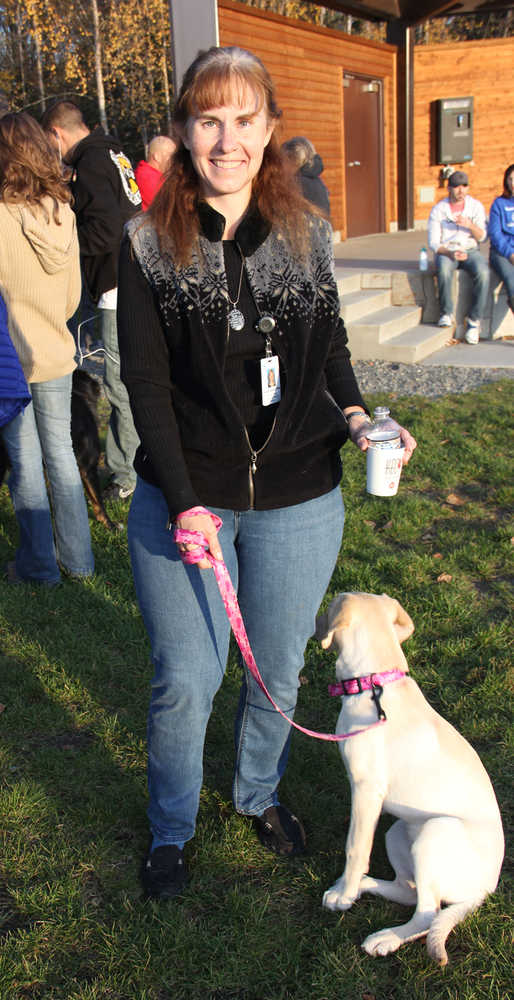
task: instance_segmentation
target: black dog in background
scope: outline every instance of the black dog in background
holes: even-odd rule
[[[85,491],[91,505],[95,519],[111,531],[116,531],[119,527],[110,520],[105,509],[98,474],[98,464],[101,453],[97,419],[97,405],[101,390],[99,382],[82,369],[75,369],[73,376],[71,407],[71,432],[73,447]],[[0,436],[0,486],[3,482],[9,463],[8,456],[2,439]]]
[[[101,451],[98,429],[97,406],[101,391],[99,382],[82,369],[78,368],[73,371],[73,379],[71,405],[71,434],[74,451],[84,487],[96,520],[112,531],[117,530],[119,526],[113,523],[107,515],[104,504],[98,474],[98,467]]]

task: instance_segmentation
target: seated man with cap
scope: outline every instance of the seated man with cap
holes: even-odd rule
[[[462,171],[453,171],[448,180],[448,196],[437,203],[431,210],[428,223],[428,244],[434,253],[438,279],[440,310],[439,327],[453,327],[455,323],[453,315],[452,282],[454,270],[461,268],[468,271],[472,279],[472,298],[465,334],[467,344],[479,344],[480,321],[484,313],[489,283],[489,269],[486,261],[480,252],[478,244],[486,239],[487,231],[485,210],[482,204],[468,195],[469,182],[467,174]]]

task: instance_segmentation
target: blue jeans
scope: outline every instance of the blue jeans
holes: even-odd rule
[[[507,257],[500,255],[491,245],[490,252],[490,263],[503,282],[508,296],[511,309],[514,311],[514,266]]]
[[[96,341],[100,335],[98,331],[99,322],[98,311],[88,291],[83,274],[82,276],[82,287],[80,303],[76,311],[68,321],[67,325],[74,338],[76,344],[82,353],[87,353],[87,344],[92,341]],[[81,359],[78,355],[77,362],[81,364]]]
[[[22,579],[53,583],[60,579],[59,564],[70,576],[90,576],[94,570],[87,510],[82,483],[71,442],[71,400],[72,378],[71,373],[61,378],[39,383],[31,383],[32,402],[9,424],[1,429],[12,467],[8,483],[19,529],[19,545],[16,555],[16,574]],[[55,540],[50,506],[43,468],[43,461],[47,472],[54,520]]]
[[[139,479],[129,513],[128,540],[138,600],[151,643],[154,668],[148,726],[149,764],[149,815],[154,847],[167,842],[181,846],[193,836],[203,777],[203,752],[206,729],[215,695],[222,682],[228,654],[230,627],[213,571],[183,564],[167,526],[168,511],[161,491]],[[238,596],[250,643],[266,686],[279,706],[293,717],[306,643],[314,632],[316,614],[329,583],[340,548],[345,513],[339,488],[314,500],[278,510],[237,512],[213,509],[224,521],[219,536],[224,558]],[[277,788],[286,766],[292,728],[272,707],[245,668],[235,726],[236,759],[233,792],[234,807],[242,814],[259,815],[279,801]]]
[[[116,317],[116,309],[99,309],[101,338],[105,349],[104,390],[111,407],[111,411],[105,449],[106,461],[114,483],[121,487],[132,487],[137,482],[133,463],[139,440],[134,424],[127,390],[120,377],[120,363]]]
[[[474,322],[479,321],[484,314],[489,284],[489,271],[487,263],[479,250],[467,251],[468,255],[466,261],[456,261],[442,254],[436,254],[436,262],[439,296],[440,314],[452,314],[454,310],[452,294],[452,281],[455,270],[461,268],[469,273],[472,279],[472,301],[468,319]]]

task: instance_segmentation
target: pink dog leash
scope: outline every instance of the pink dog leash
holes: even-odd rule
[[[251,649],[235,592],[225,562],[214,558],[208,550],[208,542],[202,532],[186,530],[175,527],[173,534],[174,541],[178,544],[194,544],[195,548],[181,553],[182,561],[187,564],[195,564],[203,558],[207,559],[213,568],[220,592],[232,630],[243,658],[252,676],[274,708],[292,726],[304,734],[325,741],[338,742],[359,734],[382,724],[386,721],[385,717],[379,717],[378,721],[358,730],[341,735],[322,733],[305,728],[291,720],[287,716],[275,702],[267,689],[261,676]],[[203,507],[194,507],[182,513],[179,517],[202,515],[210,516],[217,531],[222,527],[222,520]]]

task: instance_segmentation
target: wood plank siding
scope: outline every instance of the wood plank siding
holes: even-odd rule
[[[443,98],[474,96],[474,133],[473,162],[461,165],[470,178],[470,194],[482,201],[488,213],[493,198],[501,193],[503,173],[506,167],[514,162],[514,104],[512,100],[512,85],[514,61],[514,38],[416,47],[414,59],[414,172],[415,218],[418,224],[427,219],[431,205],[420,201],[421,189],[435,189],[435,201],[445,196],[445,186],[439,186],[440,165],[436,164],[434,101]]]
[[[344,72],[379,79],[383,81],[385,229],[397,228],[397,189],[396,48],[283,17],[230,0],[218,0],[220,44],[241,46],[255,52],[267,66],[276,84],[278,103],[283,112],[279,135],[281,142],[294,135],[306,135],[314,144],[325,164],[323,178],[330,192],[333,227],[346,237],[344,118]],[[514,38],[414,47],[414,209],[415,225],[425,224],[432,204],[445,195],[446,185],[440,182],[440,165],[436,163],[435,100],[473,95],[474,101],[474,141],[473,162],[461,165],[470,176],[470,192],[489,208],[492,200],[501,190],[501,181],[506,166],[514,161],[514,104],[511,99],[512,69],[514,65]]]
[[[351,37],[341,32],[310,25],[228,0],[218,0],[220,45],[238,45],[256,53],[266,65],[276,85],[278,103],[283,112],[279,135],[281,142],[295,135],[305,135],[312,141],[324,161],[323,179],[330,192],[333,227],[346,236],[345,204],[345,179],[343,85],[344,72],[383,80],[385,227],[387,232],[397,219],[396,112],[396,47]]]

